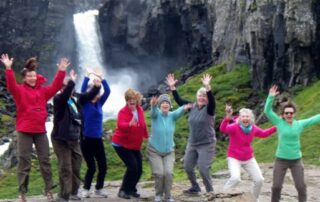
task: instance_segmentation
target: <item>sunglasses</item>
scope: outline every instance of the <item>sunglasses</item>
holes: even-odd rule
[[[295,113],[293,112],[284,112],[285,115],[293,115]]]

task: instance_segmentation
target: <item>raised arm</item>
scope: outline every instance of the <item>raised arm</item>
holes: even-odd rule
[[[206,90],[208,101],[207,109],[207,113],[212,116],[214,115],[215,111],[215,99],[212,93],[211,88],[210,81],[211,83],[212,77],[212,76],[208,74],[204,74],[202,78],[201,79],[202,83]]]
[[[102,81],[102,85],[104,89],[104,92],[100,99],[101,106],[102,105],[105,103],[109,96],[111,91],[109,86],[106,80],[104,78]]]
[[[220,132],[224,133],[225,134],[229,134],[230,132],[228,127],[229,123],[232,118],[233,110],[231,105],[226,104],[225,107],[226,116],[225,117],[222,121],[219,128]]]
[[[257,131],[255,134],[255,136],[261,138],[265,138],[270,136],[277,131],[276,127],[274,126],[271,127],[267,129],[262,129],[257,126],[256,125]]]
[[[152,96],[151,100],[150,101],[151,110],[150,111],[150,117],[154,119],[154,118],[158,118],[157,117],[159,110],[157,106],[157,104],[158,98],[156,96]]]
[[[179,106],[183,106],[182,105],[190,103],[190,102],[181,98],[180,97],[177,91],[176,92],[176,88],[175,86],[178,81],[174,78],[174,74],[168,74],[168,76],[166,78],[166,83],[167,83],[169,87],[172,92],[174,99],[177,103]]]
[[[57,107],[61,106],[65,104],[67,104],[68,99],[70,98],[74,89],[75,85],[74,81],[70,80],[69,80],[64,90],[60,93],[55,96],[54,95],[53,103],[54,101],[54,106]]]
[[[66,58],[62,58],[58,64],[57,63],[58,71],[51,85],[47,87],[46,95],[46,99],[48,100],[53,96],[61,89],[66,72],[66,70],[70,65],[70,63],[68,59]]]
[[[79,103],[83,105],[84,104],[91,101],[98,93],[100,91],[101,85],[101,81],[98,79],[94,79],[94,87],[89,91],[85,93],[80,94],[79,101]]]
[[[81,88],[81,93],[85,93],[87,90],[88,85],[90,78],[87,76],[85,76],[82,83]]]
[[[268,97],[265,104],[264,111],[264,112],[269,120],[274,124],[276,124],[280,119],[281,121],[281,117],[280,117],[272,110],[272,106],[275,96],[279,94],[277,86],[276,87],[275,85],[270,88]]]
[[[16,82],[15,76],[13,70],[12,71],[13,58],[9,58],[8,54],[2,54],[0,60],[4,65],[5,67],[6,83],[8,91],[9,91],[16,100],[19,95],[18,90],[18,85]]]

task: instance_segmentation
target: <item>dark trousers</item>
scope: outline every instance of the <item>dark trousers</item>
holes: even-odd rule
[[[291,172],[295,185],[296,188],[298,192],[298,201],[301,202],[306,202],[307,200],[307,196],[306,185],[304,179],[304,167],[301,159],[295,160],[289,160],[281,159],[277,158],[274,165],[273,175],[272,196],[271,201],[274,202],[278,202],[280,201],[281,191],[285,175],[288,168],[292,171]]]
[[[78,141],[66,141],[58,140],[51,138],[54,150],[58,160],[59,170],[59,182],[60,186],[59,197],[64,198],[62,199],[68,200],[71,195],[77,195],[78,189],[80,185],[81,180],[80,179],[80,170],[82,159],[81,151],[80,149],[80,145]]]
[[[98,190],[99,189],[103,188],[104,184],[105,177],[107,172],[107,161],[105,152],[102,138],[92,138],[86,137],[81,141],[81,145],[82,153],[87,165],[87,171],[85,176],[84,189],[85,189],[89,190],[96,170],[96,163],[97,161],[98,168],[98,172],[96,184],[95,188]]]
[[[122,186],[121,184],[120,191],[123,191],[128,194],[137,192],[136,186],[142,174],[142,156],[139,150],[132,150],[121,147],[114,146],[114,148],[118,155],[124,163],[127,169],[123,177]]]
[[[17,175],[19,187],[19,193],[26,193],[28,190],[29,177],[29,173],[31,169],[32,147],[34,143],[36,151],[38,158],[40,167],[40,171],[44,181],[45,185],[44,189],[46,193],[52,189],[53,184],[51,168],[50,159],[49,154],[50,156],[49,147],[49,142],[46,134],[35,134],[31,133],[15,132],[18,138],[17,143],[17,150],[18,150],[17,154],[18,160],[17,171]]]

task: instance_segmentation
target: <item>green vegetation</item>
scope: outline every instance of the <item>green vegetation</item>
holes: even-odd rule
[[[217,100],[216,125],[218,126],[224,114],[224,107],[225,103],[229,103],[233,105],[235,111],[238,111],[240,107],[246,107],[249,96],[253,90],[250,86],[250,75],[248,66],[242,65],[237,66],[234,71],[228,72],[226,70],[225,65],[218,65],[208,69],[193,77],[187,80],[185,84],[178,87],[178,91],[181,97],[194,102],[196,92],[201,85],[201,77],[204,72],[213,75],[212,85],[212,89]],[[315,114],[320,113],[320,85],[320,80],[307,88],[303,89],[299,87],[292,90],[296,93],[294,101],[298,104],[299,108],[298,119],[308,117]],[[176,148],[175,181],[185,180],[186,176],[182,166],[182,160],[188,137],[188,131],[187,114],[177,121],[175,138]],[[316,125],[305,130],[302,136],[302,149],[304,161],[311,164],[320,165],[320,151],[317,145],[320,138],[318,132],[320,129],[320,125]],[[257,139],[254,144],[256,158],[258,162],[273,162],[277,142],[277,134],[267,139]],[[123,164],[108,141],[106,141],[105,145],[108,161],[108,168],[106,180],[121,180],[125,168]],[[13,169],[0,178],[0,198],[15,198],[17,195],[17,186],[15,170]],[[41,194],[43,187],[43,183],[40,174],[37,161],[33,159],[33,164],[30,179],[30,195]],[[226,156],[227,142],[222,141],[218,141],[216,158],[212,166],[212,172],[226,168]],[[144,143],[142,151],[144,158],[144,173],[141,180],[152,180],[150,168],[145,153],[145,148],[147,143]],[[52,164],[55,183],[58,182],[57,163],[56,157],[52,154]],[[115,129],[116,125],[115,120],[108,120],[104,126],[106,131]],[[148,110],[146,114],[147,123],[150,129],[150,115]],[[81,171],[82,176],[84,176],[85,170],[85,163],[83,163]],[[262,98],[266,98],[266,94],[259,92],[258,93]],[[264,124],[263,129],[271,125],[269,124]],[[175,76],[182,75],[178,71]],[[174,101],[174,108],[178,107]],[[222,135],[217,132],[217,136]]]

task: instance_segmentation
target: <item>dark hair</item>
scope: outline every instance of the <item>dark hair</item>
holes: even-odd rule
[[[289,100],[290,101],[288,101],[282,105],[281,114],[284,114],[286,108],[293,108],[295,113],[297,111],[297,107],[295,103]]]
[[[27,72],[36,71],[36,69],[38,65],[37,59],[36,57],[32,57],[28,59],[25,63],[24,67],[21,72],[21,74],[24,78]]]

